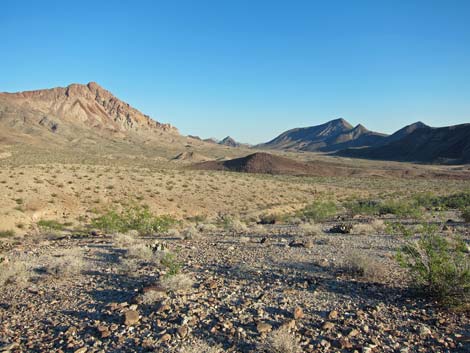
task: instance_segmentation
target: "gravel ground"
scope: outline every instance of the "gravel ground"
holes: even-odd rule
[[[470,319],[467,313],[447,310],[428,300],[422,299],[407,288],[402,271],[396,264],[393,255],[400,243],[400,238],[388,235],[326,234],[309,237],[296,236],[296,229],[291,227],[269,226],[263,235],[207,234],[192,240],[160,237],[146,238],[146,242],[164,244],[183,265],[182,271],[194,281],[192,288],[176,291],[164,290],[159,283],[164,274],[164,269],[151,263],[140,266],[133,271],[123,271],[122,258],[126,252],[114,242],[112,236],[68,237],[62,239],[33,241],[29,238],[10,244],[3,242],[2,256],[10,259],[23,256],[43,262],[46,255],[62,253],[65,249],[80,249],[88,265],[83,272],[60,277],[40,272],[35,281],[22,288],[8,285],[0,289],[0,352],[178,352],[182,347],[200,339],[227,352],[263,352],[263,342],[279,328],[289,331],[301,352],[470,352]],[[379,265],[380,279],[364,278],[350,275],[344,268],[344,262],[354,254],[359,254]],[[469,240],[468,227],[456,225],[459,229]],[[155,299],[149,303],[143,293],[154,293]]]

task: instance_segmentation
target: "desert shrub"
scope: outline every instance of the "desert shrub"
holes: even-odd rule
[[[143,243],[136,243],[132,244],[128,245],[127,253],[127,257],[133,259],[149,262],[155,259],[155,255],[151,248],[147,245]]]
[[[175,238],[181,238],[181,233],[178,229],[174,228],[173,228],[171,229],[170,229],[166,232],[167,236]]]
[[[430,208],[434,208],[439,210],[458,209],[462,209],[470,206],[470,192],[462,192],[458,193],[444,196],[437,196],[427,193],[415,195],[415,199],[418,204],[423,207]]]
[[[59,222],[54,220],[41,220],[37,222],[37,224],[40,229],[44,231],[60,231],[64,230],[65,226]]]
[[[279,215],[275,214],[264,214],[259,217],[259,219],[258,223],[263,225],[280,223],[283,219],[283,217]]]
[[[190,225],[190,226],[184,229],[182,233],[183,238],[187,240],[197,239],[201,237],[201,233],[199,231],[194,225]]]
[[[422,213],[421,207],[415,200],[395,199],[392,199],[383,201],[375,200],[357,200],[348,202],[343,205],[352,215],[362,214],[360,215],[373,215],[392,214],[401,217],[412,217],[417,218],[421,217]]]
[[[383,280],[386,276],[386,269],[385,265],[378,261],[375,257],[360,253],[356,251],[352,251],[346,254],[344,264],[344,270],[352,276],[364,278],[368,280],[374,281]]]
[[[218,228],[215,224],[207,223],[201,223],[197,225],[197,229],[201,232],[206,233],[212,233],[217,232]]]
[[[160,301],[165,298],[166,294],[165,292],[164,292],[152,290],[145,292],[142,296],[142,303],[145,304],[150,305]]]
[[[367,235],[369,234],[378,233],[384,230],[385,229],[385,225],[383,221],[381,220],[373,220],[373,221],[369,223],[365,223],[355,224],[353,227],[353,231],[354,233]]]
[[[168,230],[170,226],[177,222],[171,216],[157,216],[153,215],[147,206],[144,206],[135,204],[124,209],[120,213],[116,210],[111,210],[102,216],[95,218],[92,222],[92,227],[108,232],[120,232],[124,233],[131,230],[135,230],[142,235],[154,232],[164,232]]]
[[[462,218],[463,218],[465,222],[470,222],[470,205],[469,207],[463,208],[461,214],[462,212]]]
[[[8,238],[13,237],[15,236],[15,232],[12,230],[4,230],[0,231],[0,238]]]
[[[33,269],[31,264],[29,261],[19,260],[11,260],[9,261],[5,261],[0,263],[0,287],[3,287],[7,285],[13,285],[19,288],[26,286],[32,276],[32,271]]]
[[[298,226],[298,227],[301,232],[305,235],[319,235],[323,233],[323,231],[321,227],[317,224],[309,223],[303,223]]]
[[[437,226],[424,225],[418,240],[414,241],[410,239],[406,243],[397,254],[397,260],[402,267],[408,270],[411,276],[412,282],[418,289],[444,303],[449,304],[467,304],[470,300],[470,257],[467,251],[467,246],[463,240],[457,237],[447,238],[439,234]]]
[[[181,272],[181,264],[178,262],[175,254],[168,252],[162,256],[160,260],[160,264],[166,269],[166,273],[165,276],[166,278],[177,275]]]
[[[185,274],[178,273],[171,276],[165,276],[160,282],[163,287],[164,288],[169,291],[175,292],[180,291],[186,291],[190,289],[193,285],[194,283],[193,279],[186,274]]]
[[[259,352],[272,353],[300,353],[301,351],[300,347],[294,335],[290,333],[287,328],[281,328],[274,331],[270,332],[266,339],[266,341],[259,344],[258,349]]]
[[[190,343],[186,343],[179,351],[179,353],[219,353],[223,352],[223,349],[218,346],[209,345],[208,343],[199,339],[197,339]]]
[[[233,220],[230,226],[230,231],[234,233],[238,233],[238,234],[247,232],[248,230],[248,229],[245,223],[244,223],[239,220],[235,219],[236,220]]]
[[[83,254],[81,250],[77,248],[63,250],[60,254],[54,255],[48,255],[40,261],[45,262],[44,269],[47,273],[52,275],[56,277],[61,277],[74,276],[79,274],[86,269],[86,264]]]
[[[337,208],[336,204],[332,201],[315,201],[305,207],[297,213],[298,217],[305,221],[313,221],[317,222],[324,221],[334,216],[337,212]]]
[[[382,203],[380,210],[380,214],[391,214],[395,215],[399,217],[403,217],[420,218],[422,215],[422,211],[420,206],[416,203],[412,201],[399,199],[397,200],[388,200]]]
[[[366,215],[376,215],[380,214],[381,202],[376,200],[353,200],[355,201],[350,201],[344,204],[345,208],[353,215],[359,215],[357,214]]]
[[[117,233],[113,235],[113,240],[116,245],[126,248],[138,242],[138,238],[137,240],[136,237],[131,234],[127,233]]]

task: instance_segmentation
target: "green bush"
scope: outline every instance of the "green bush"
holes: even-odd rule
[[[45,231],[61,231],[63,230],[65,226],[59,222],[54,220],[41,220],[37,222],[38,227],[42,230]]]
[[[161,265],[165,267],[167,271],[165,275],[166,278],[179,274],[181,271],[181,264],[177,261],[176,256],[175,254],[171,253],[165,253],[165,254],[161,259],[160,261]]]
[[[353,215],[376,215],[380,214],[381,201],[372,200],[354,200],[356,201],[351,201],[344,204],[345,208]]]
[[[298,217],[305,221],[315,221],[317,222],[324,221],[336,215],[337,211],[337,205],[332,201],[315,201],[307,206],[297,213]]]
[[[470,207],[470,192],[463,192],[444,196],[436,196],[429,193],[420,194],[415,196],[415,200],[417,204],[423,207],[428,208],[432,208],[440,210],[457,209],[462,209]]]
[[[133,205],[123,209],[120,213],[116,210],[111,210],[102,216],[95,218],[92,222],[92,227],[99,229],[106,232],[126,232],[132,230],[138,231],[140,235],[149,234],[155,232],[165,232],[177,221],[169,216],[154,216],[147,206],[137,205]]]
[[[445,304],[454,305],[467,305],[470,301],[470,258],[468,253],[466,244],[460,239],[456,237],[447,238],[438,233],[438,228],[434,226],[424,225],[418,240],[414,241],[410,238],[397,254],[397,260],[402,267],[408,270],[412,280],[413,285],[427,294]]]
[[[422,211],[421,207],[412,201],[404,200],[387,200],[381,205],[380,210],[380,214],[392,214],[402,218],[405,217],[418,218],[422,216]]]
[[[422,216],[422,210],[415,200],[407,200],[398,199],[394,200],[387,200],[383,201],[371,200],[358,200],[349,202],[344,204],[345,208],[353,215],[361,214],[362,215],[373,215],[392,214],[401,217],[409,217],[418,218]]]

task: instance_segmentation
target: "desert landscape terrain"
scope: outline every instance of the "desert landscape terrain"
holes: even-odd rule
[[[181,135],[175,127],[154,121],[94,83],[38,91],[0,94],[0,352],[263,352],[284,353],[307,352],[470,352],[470,261],[470,167],[465,163],[469,151],[457,154],[444,147],[431,158],[448,162],[451,155],[462,164],[432,164],[349,158],[330,153],[338,144],[342,147],[377,142],[390,137],[351,126],[342,119],[327,123],[328,132],[341,133],[327,138],[322,124],[318,151],[308,144],[283,137],[280,145],[249,146],[228,138],[220,142]],[[417,126],[400,132],[408,142],[410,133],[430,128]]]

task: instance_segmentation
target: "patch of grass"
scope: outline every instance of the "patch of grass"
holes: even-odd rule
[[[461,239],[457,237],[453,237],[447,238],[440,234],[436,226],[428,225],[423,225],[418,240],[414,241],[410,238],[397,254],[397,260],[402,267],[408,270],[411,276],[412,282],[415,286],[426,294],[440,301],[445,304],[454,305],[464,305],[470,303],[470,257],[465,242]]]
[[[170,227],[172,225],[176,223],[175,219],[169,216],[157,216],[153,215],[147,206],[137,205],[133,205],[123,209],[120,213],[116,210],[112,210],[101,216],[96,218],[92,222],[92,227],[99,229],[106,232],[120,232],[124,233],[134,229],[136,231],[141,235],[157,232],[166,232]]]
[[[61,223],[57,221],[53,220],[41,220],[37,222],[38,227],[42,230],[45,231],[60,231],[64,230],[65,226]]]

